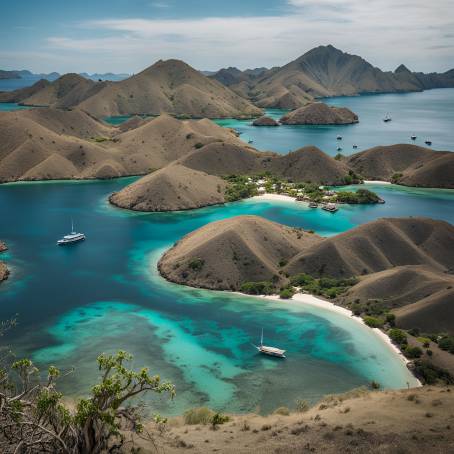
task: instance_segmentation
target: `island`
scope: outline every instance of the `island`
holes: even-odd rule
[[[425,218],[384,218],[373,221],[332,237],[324,238],[310,231],[284,226],[257,216],[240,216],[208,224],[182,238],[162,256],[158,263],[159,272],[163,277],[172,282],[193,287],[240,292],[253,295],[274,295],[280,299],[305,298],[304,294],[314,295],[326,301],[331,301],[350,310],[370,327],[383,329],[409,359],[417,359],[423,356],[436,366],[454,373],[454,357],[447,352],[454,351],[454,317],[452,311],[452,302],[454,298],[454,226],[446,222]],[[425,340],[418,343],[419,333],[430,333],[422,336]],[[439,353],[431,358],[433,349]]]
[[[275,120],[270,117],[266,116],[262,116],[253,121],[252,124],[254,126],[279,126],[279,123]]]
[[[291,125],[342,125],[358,123],[359,120],[357,115],[347,108],[343,107],[328,106],[328,105],[322,102],[311,102],[301,107],[292,111],[285,115],[280,119],[280,124]]]

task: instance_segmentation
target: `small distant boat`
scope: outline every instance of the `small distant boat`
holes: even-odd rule
[[[384,122],[388,122],[392,121],[392,119],[389,113],[387,113],[383,119]]]
[[[353,149],[357,149],[359,147],[355,144],[353,144]]]
[[[249,144],[253,143],[253,140],[251,139],[249,140],[248,141]]]
[[[338,135],[337,138],[337,140],[342,140],[342,136]]]
[[[322,207],[323,210],[334,213],[334,212],[338,211],[336,204],[332,203],[326,203],[328,204],[324,204]]]
[[[412,135],[411,137],[411,141],[412,139],[413,141],[417,139],[417,136],[416,135]]]
[[[57,245],[64,245],[73,243],[85,240],[86,236],[82,233],[78,233],[74,231],[74,227],[72,219],[71,222],[71,233],[66,235],[62,238],[57,241]]]
[[[337,149],[337,151],[342,151],[342,147],[340,146],[338,146]]]
[[[318,207],[318,203],[314,201],[312,201],[308,204],[309,208],[316,208]]]
[[[274,357],[285,358],[285,350],[284,350],[274,347],[267,346],[263,345],[263,327],[262,329],[260,346],[254,346],[260,353]]]
[[[426,140],[425,143],[426,145],[431,146],[432,145],[432,141],[428,140]]]

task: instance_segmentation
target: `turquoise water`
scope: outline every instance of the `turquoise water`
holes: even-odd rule
[[[425,147],[424,141],[429,138],[433,142],[432,149],[454,151],[454,89],[434,89],[419,93],[368,95],[364,96],[328,98],[322,101],[332,105],[347,107],[359,115],[359,123],[354,125],[328,126],[282,125],[278,127],[253,127],[250,120],[215,120],[220,125],[234,128],[242,133],[241,138],[246,141],[253,140],[252,145],[260,150],[268,150],[284,153],[309,145],[314,145],[330,155],[336,155],[339,142],[335,139],[339,134],[344,138],[340,143],[343,149],[342,153],[347,155],[357,151],[379,145],[387,145],[399,143],[414,143]],[[265,112],[277,120],[286,112],[274,109]],[[389,111],[393,120],[385,124],[382,119]],[[416,142],[409,139],[412,134],[418,135]],[[353,144],[357,145],[359,149],[353,150]]]
[[[185,234],[209,222],[242,214],[256,214],[275,221],[314,230],[325,235],[332,235],[381,216],[410,215],[425,215],[454,222],[454,193],[449,191],[403,189],[395,186],[372,186],[386,201],[385,206],[343,207],[335,214],[308,209],[305,204],[284,202],[274,203],[251,200],[188,212],[170,213],[132,213],[112,207],[106,201],[107,196],[136,179],[132,177],[112,181],[74,182],[20,183],[0,186],[0,211],[9,214],[0,218],[0,236],[10,247],[6,260],[12,270],[11,278],[0,286],[0,320],[18,314],[19,325],[10,334],[7,340],[18,354],[29,356],[42,367],[53,363],[64,368],[75,366],[78,373],[68,376],[62,383],[62,390],[73,395],[84,394],[98,375],[93,361],[100,352],[126,349],[135,355],[134,366],[145,365],[177,385],[177,398],[171,403],[153,399],[155,409],[167,414],[179,413],[192,406],[205,405],[224,411],[254,411],[269,412],[282,405],[293,406],[297,398],[315,401],[325,394],[344,391],[376,380],[386,387],[399,388],[415,382],[402,362],[371,330],[340,314],[290,302],[275,302],[225,293],[188,288],[169,283],[158,275],[155,264],[162,252]],[[251,344],[257,342],[262,327],[267,341],[289,350],[285,362],[258,355]],[[57,247],[54,242],[68,230],[71,217],[75,220],[77,229],[87,234],[87,241],[72,247]]]
[[[12,111],[17,110],[30,109],[30,107],[24,106],[22,106],[16,103],[0,103],[0,111]]]

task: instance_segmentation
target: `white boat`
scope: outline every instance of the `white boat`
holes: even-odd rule
[[[259,352],[266,355],[271,356],[282,358],[285,358],[285,350],[280,349],[275,347],[267,346],[263,345],[263,330],[262,328],[261,337],[261,341],[259,346],[255,346]]]
[[[412,135],[411,137],[411,141],[412,139],[413,141],[417,139],[417,136],[416,135]]]
[[[359,147],[355,144],[353,144],[353,149],[357,149]]]
[[[425,143],[426,145],[431,146],[432,145],[432,141],[428,140],[426,140]]]
[[[337,151],[342,151],[342,147],[340,146],[338,146],[337,149]]]
[[[387,113],[383,119],[384,122],[390,122],[392,119],[389,113]]]
[[[337,138],[337,140],[342,140],[342,136],[338,135]]]
[[[57,245],[64,245],[73,243],[85,240],[86,236],[82,233],[78,233],[74,231],[74,227],[72,219],[71,222],[71,233],[66,235],[62,238],[57,241]]]

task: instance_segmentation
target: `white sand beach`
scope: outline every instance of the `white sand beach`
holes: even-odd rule
[[[385,181],[377,180],[364,180],[364,184],[378,184],[389,185],[393,183]]]
[[[265,200],[274,201],[278,201],[295,202],[296,198],[287,195],[271,193],[266,193],[264,194],[263,194],[251,197],[249,200],[258,200],[262,201]]]
[[[336,305],[329,301],[322,299],[310,294],[302,293],[297,293],[290,299],[282,299],[277,295],[248,295],[238,292],[234,292],[246,296],[251,296],[280,302],[280,303],[308,305],[320,308],[341,314],[365,326],[366,326],[362,318],[353,314],[349,309]],[[399,349],[384,332],[377,328],[369,328],[406,364],[410,362],[402,353]],[[422,385],[418,379],[418,386],[422,386]]]

